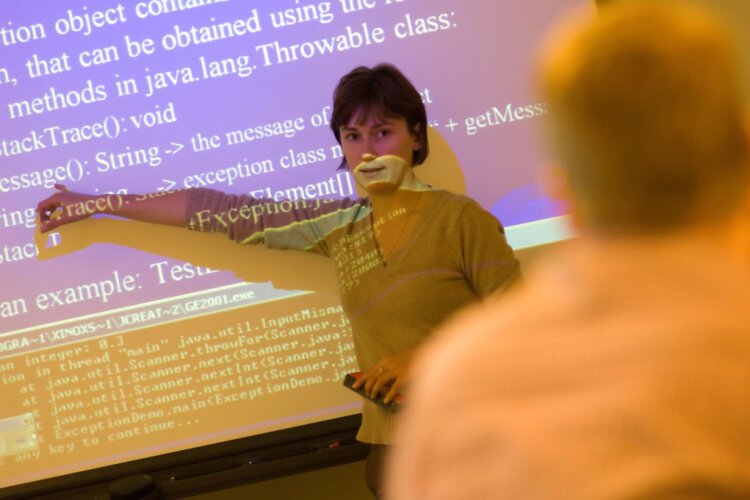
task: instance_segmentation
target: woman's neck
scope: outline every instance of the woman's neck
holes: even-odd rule
[[[399,209],[414,210],[416,201],[420,198],[420,193],[431,188],[422,182],[415,176],[410,171],[408,176],[404,178],[400,186],[391,190],[376,191],[368,193],[373,212],[377,216],[384,215],[394,210]]]

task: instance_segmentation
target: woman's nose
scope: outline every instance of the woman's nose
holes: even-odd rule
[[[363,155],[367,154],[371,154],[375,156],[378,156],[373,143],[369,138],[365,138],[362,143],[362,153]]]

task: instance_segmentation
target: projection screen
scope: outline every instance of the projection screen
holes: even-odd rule
[[[542,34],[571,7],[592,7],[586,0],[495,1],[421,0],[202,0],[4,1],[0,13],[0,247],[0,486],[9,486],[358,413],[362,402],[340,384],[345,373],[356,369],[347,321],[340,307],[333,270],[323,257],[237,245],[223,237],[100,216],[42,235],[35,227],[35,206],[59,184],[84,193],[154,193],[201,186],[288,202],[359,196],[349,174],[337,169],[342,156],[329,127],[332,91],[341,76],[356,66],[392,62],[415,83],[427,107],[432,155],[415,173],[426,183],[469,195],[504,222],[511,245],[518,250],[567,237],[562,204],[542,194],[538,182],[543,160],[538,143],[538,123],[547,110],[528,84],[533,57]]]

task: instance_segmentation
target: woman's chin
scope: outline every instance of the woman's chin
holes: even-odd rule
[[[398,190],[399,185],[391,181],[381,180],[375,180],[368,182],[363,188],[370,194],[386,194],[394,192]]]

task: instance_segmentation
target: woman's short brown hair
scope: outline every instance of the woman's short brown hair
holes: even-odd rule
[[[427,124],[426,111],[420,95],[411,82],[393,65],[383,63],[370,68],[364,66],[356,67],[340,79],[333,96],[333,110],[331,120],[331,128],[337,141],[341,145],[340,127],[347,125],[355,114],[360,113],[362,119],[372,115],[383,118],[404,118],[410,131],[414,134],[421,147],[413,152],[412,165],[416,166],[424,162],[428,154]],[[344,157],[339,168],[346,168],[346,161]]]

